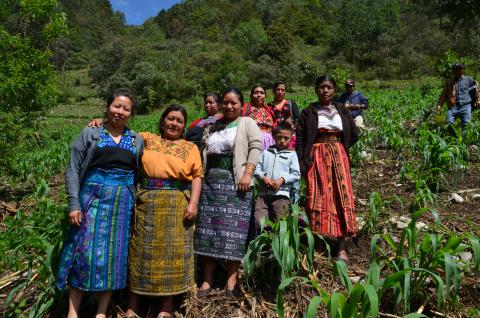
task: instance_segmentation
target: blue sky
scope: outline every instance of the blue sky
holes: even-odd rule
[[[147,19],[152,16],[156,16],[161,9],[167,9],[177,3],[181,2],[181,0],[110,0],[112,6],[115,11],[122,11],[125,15],[127,24],[132,25],[141,25]]]

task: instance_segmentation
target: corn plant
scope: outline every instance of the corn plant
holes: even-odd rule
[[[6,317],[15,317],[28,314],[29,318],[44,317],[48,311],[59,298],[60,294],[54,285],[55,281],[56,267],[62,244],[62,240],[67,227],[65,221],[64,206],[55,205],[48,196],[49,188],[45,180],[41,180],[34,194],[35,203],[35,209],[29,216],[19,211],[14,218],[6,220],[7,231],[0,233],[0,250],[2,257],[2,265],[7,265],[11,268],[22,270],[26,269],[28,274],[20,279],[8,294],[6,301],[7,308]],[[34,297],[32,302],[28,302],[22,297],[27,289],[34,289]],[[27,267],[23,263],[24,258],[29,260]]]
[[[374,285],[367,283],[358,283],[353,286],[349,279],[346,266],[343,261],[337,261],[334,265],[334,271],[336,275],[347,289],[347,293],[336,292],[330,294],[324,290],[316,279],[310,279],[303,277],[290,277],[283,280],[277,290],[277,313],[280,318],[285,317],[283,297],[286,288],[294,282],[304,284],[312,287],[319,294],[311,298],[304,315],[307,318],[312,318],[317,317],[317,312],[321,304],[328,309],[329,317],[336,318],[365,317],[377,317],[379,310],[379,299]]]
[[[378,217],[379,215],[382,211],[385,205],[385,202],[384,202],[381,194],[377,192],[371,192],[369,198],[369,218],[367,224],[367,230],[370,234],[374,232],[377,225]]]
[[[299,209],[297,205],[292,205],[292,213],[274,223],[267,219],[261,223],[261,234],[249,244],[246,254],[243,261],[244,265],[244,272],[247,278],[251,278],[254,273],[262,268],[265,263],[273,263],[280,273],[282,279],[293,276],[300,271],[300,261],[302,253],[306,255],[307,265],[310,271],[313,267],[314,237],[311,231],[308,227],[299,227]],[[271,230],[264,230],[267,224]],[[275,272],[270,269],[270,273]]]
[[[462,168],[465,169],[467,154],[466,146],[454,140],[447,141],[434,132],[428,129],[418,129],[416,142],[412,142],[412,152],[420,154],[420,164],[416,166],[415,170],[419,178],[423,179],[433,191],[438,192],[441,186],[448,186],[452,181],[451,170]]]
[[[480,265],[480,250],[477,238],[454,235],[448,236],[434,232],[428,233],[423,233],[418,230],[416,224],[419,218],[429,210],[422,209],[414,214],[407,228],[402,231],[400,239],[396,239],[392,234],[377,234],[372,237],[371,246],[371,252],[373,259],[371,266],[377,267],[371,272],[377,275],[369,277],[370,282],[376,287],[380,298],[390,295],[394,305],[400,312],[407,313],[411,311],[411,304],[425,299],[425,290],[433,284],[436,288],[437,306],[442,309],[449,300],[456,304],[460,279],[460,271],[466,266],[460,259],[458,254],[470,248],[474,254],[474,265],[477,270]],[[384,279],[380,279],[380,272],[390,273]],[[378,243],[381,241],[385,243],[385,247]],[[445,274],[443,278],[440,273]]]

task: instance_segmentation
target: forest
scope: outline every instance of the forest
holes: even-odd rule
[[[478,79],[480,68],[480,2],[453,0],[296,0],[185,0],[169,9],[156,12],[140,26],[128,26],[122,12],[114,11],[109,0],[3,0],[0,5],[0,214],[0,311],[6,317],[61,317],[65,310],[65,299],[54,286],[56,266],[67,227],[65,218],[66,198],[63,175],[72,141],[90,119],[103,116],[106,97],[119,88],[130,88],[137,100],[139,108],[131,126],[137,131],[156,131],[161,111],[167,104],[178,103],[187,106],[189,121],[202,116],[202,95],[208,91],[220,92],[233,85],[247,92],[253,84],[260,83],[270,89],[273,82],[284,79],[289,89],[288,97],[295,100],[301,109],[316,99],[312,86],[319,75],[330,74],[340,83],[352,76],[372,104],[366,113],[367,127],[351,154],[356,209],[363,227],[352,256],[354,266],[347,269],[328,255],[314,251],[310,232],[297,229],[303,210],[295,206],[295,212],[251,245],[244,261],[244,298],[241,303],[228,301],[220,297],[201,301],[189,294],[182,302],[177,317],[317,317],[480,317],[480,258],[479,229],[480,189],[480,128],[478,110],[473,113],[472,123],[465,133],[454,139],[444,131],[445,109],[439,114],[432,111],[445,79],[451,76],[451,63],[463,62],[466,74]],[[119,294],[115,300],[112,313],[125,305],[125,294]],[[278,269],[278,276],[265,272],[265,265]],[[454,204],[453,194],[461,195],[465,202]],[[291,256],[296,262],[284,262]]]

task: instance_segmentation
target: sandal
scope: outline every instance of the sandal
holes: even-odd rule
[[[207,297],[213,290],[210,286],[209,288],[203,290],[199,290],[197,291],[196,296],[199,298]]]
[[[127,315],[128,309],[127,312],[123,311],[118,305],[116,306],[115,306],[114,310],[119,318],[142,318],[138,315],[133,311],[132,310],[130,314],[128,314]]]
[[[226,289],[225,293],[226,297],[231,298],[238,298],[242,296],[242,293],[238,285],[235,285],[235,286],[232,290]]]
[[[336,261],[342,261],[347,265],[348,265],[350,261],[348,257],[342,256],[337,256]]]

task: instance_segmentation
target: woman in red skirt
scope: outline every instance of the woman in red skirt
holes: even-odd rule
[[[319,77],[316,82],[315,89],[319,101],[311,104],[302,111],[297,128],[296,150],[298,157],[302,174],[305,178],[307,186],[306,195],[306,210],[312,231],[320,234],[325,237],[337,240],[338,259],[349,261],[345,243],[345,238],[356,234],[358,230],[354,210],[354,201],[348,152],[348,148],[357,141],[359,132],[355,125],[348,109],[341,104],[332,104],[332,99],[335,93],[336,85],[334,79],[327,75]]]

